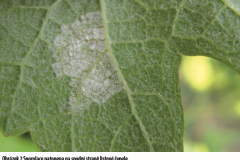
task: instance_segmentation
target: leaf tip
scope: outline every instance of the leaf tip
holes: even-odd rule
[[[4,137],[8,137],[10,135],[5,134],[7,133],[2,132],[4,136]]]

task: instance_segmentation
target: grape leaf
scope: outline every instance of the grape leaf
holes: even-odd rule
[[[181,60],[181,55],[204,55],[221,61],[240,73],[240,4],[238,0],[203,0],[199,1],[185,0],[59,0],[38,1],[28,0],[14,1],[0,0],[0,104],[0,129],[6,136],[19,135],[25,132],[30,131],[34,141],[41,151],[183,151],[183,113],[178,76],[178,71]]]

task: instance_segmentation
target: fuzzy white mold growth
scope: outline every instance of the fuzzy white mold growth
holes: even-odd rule
[[[56,61],[52,66],[52,68],[58,78],[63,75],[71,76],[71,81],[69,85],[72,87],[71,94],[69,98],[69,103],[72,107],[76,101],[76,97],[80,88],[82,96],[85,96],[89,98],[88,103],[86,100],[85,105],[90,102],[89,100],[93,101],[99,104],[103,103],[112,95],[122,90],[122,85],[118,78],[114,68],[107,54],[96,64],[95,63],[100,57],[106,49],[103,27],[102,25],[101,12],[92,12],[85,15],[80,16],[80,20],[75,22],[68,26],[63,24],[61,27],[61,33],[55,37],[54,44],[55,47],[49,47],[52,51],[54,53],[53,56]],[[76,106],[83,107],[78,105]]]

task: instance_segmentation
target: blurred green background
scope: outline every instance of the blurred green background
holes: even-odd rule
[[[182,98],[184,109],[185,125],[184,150],[187,152],[196,151],[194,152],[209,151],[213,152],[222,151],[240,151],[240,76],[230,68],[216,60],[205,57],[198,56],[196,57],[189,57],[183,57],[181,67],[179,73],[181,86]]]
[[[183,56],[181,67],[179,71],[179,74],[181,86],[182,98],[184,109],[185,124],[184,141],[184,148],[185,152],[232,151],[240,151],[240,76],[230,68],[223,64],[215,60],[205,57],[198,56],[194,57]],[[0,151],[4,152],[11,151],[21,152],[28,151],[38,151],[37,148],[32,141],[29,132],[17,137],[8,137],[6,138],[0,133]]]

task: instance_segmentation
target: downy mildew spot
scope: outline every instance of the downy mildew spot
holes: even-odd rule
[[[58,78],[59,77],[65,75],[71,77],[70,85],[72,89],[69,99],[69,103],[72,108],[75,103],[77,95],[81,92],[79,98],[84,99],[83,102],[85,106],[93,101],[99,104],[106,102],[109,97],[114,94],[122,90],[122,85],[114,68],[107,53],[103,56],[106,51],[106,46],[105,42],[103,26],[102,25],[101,12],[92,12],[85,15],[81,15],[79,21],[77,20],[70,25],[61,25],[61,33],[55,37],[54,43],[54,47],[48,47],[53,51],[53,56],[56,61],[52,66],[52,68]],[[80,98],[84,96],[89,99]],[[78,105],[78,107],[82,108],[81,104]]]

